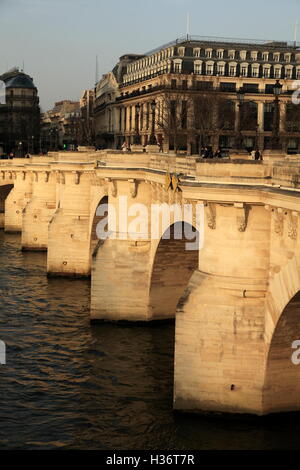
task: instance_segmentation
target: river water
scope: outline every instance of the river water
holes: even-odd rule
[[[238,417],[187,415],[174,413],[172,409],[173,375],[174,325],[142,326],[107,324],[91,325],[89,321],[89,298],[90,286],[88,280],[46,279],[46,253],[21,253],[20,248],[20,237],[16,235],[7,235],[0,231],[0,339],[7,343],[7,365],[0,365],[0,449],[74,449],[139,450],[256,449],[300,449],[300,414],[249,419]]]

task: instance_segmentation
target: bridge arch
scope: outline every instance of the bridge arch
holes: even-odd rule
[[[266,326],[267,343],[268,347],[266,354],[265,375],[262,402],[263,414],[274,412],[291,411],[300,410],[300,366],[294,362],[294,353],[298,354],[293,343],[300,339],[300,269],[299,256],[296,255],[276,274],[270,283],[269,293],[267,297]]]
[[[161,238],[156,245],[153,260],[149,290],[149,308],[150,318],[154,320],[168,318],[174,318],[177,305],[182,297],[192,275],[198,266],[199,251],[195,242],[197,239],[198,233],[194,227],[186,222],[175,222],[166,230]],[[187,235],[193,231],[195,235],[194,241]]]
[[[0,185],[0,228],[4,228],[4,221],[5,205],[5,201],[11,190],[13,189],[14,185],[12,184],[3,184],[5,185]]]
[[[300,356],[297,352],[300,344],[300,290],[299,292],[292,298],[283,311],[276,326],[267,355],[265,380],[263,392],[263,411],[264,413],[300,410],[300,404],[299,400],[300,392],[300,364],[294,361]],[[298,339],[299,345],[295,344]]]
[[[93,204],[92,209],[92,214],[90,228],[90,251],[92,256],[97,246],[100,240],[97,234],[97,226],[103,219],[107,217],[108,212],[103,210],[108,204],[108,194],[103,194],[97,198],[97,202]],[[100,209],[103,205],[102,210]]]

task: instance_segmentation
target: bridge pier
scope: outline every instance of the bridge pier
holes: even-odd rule
[[[23,211],[22,239],[21,242],[22,250],[27,251],[33,250],[42,251],[47,250],[48,244],[48,235],[49,223],[55,211],[56,205],[56,179],[55,174],[43,169],[42,165],[36,166],[35,172],[33,170],[32,198]]]
[[[230,205],[216,205],[209,214],[214,213],[214,224],[208,216],[203,250],[199,254],[199,267],[192,277],[188,287],[185,301],[176,314],[174,399],[174,408],[189,411],[204,411],[263,414],[263,394],[267,348],[265,340],[265,299],[268,286],[270,216],[263,206],[253,205],[246,210],[238,204]]]
[[[95,251],[92,262],[91,291],[91,320],[105,320],[148,321],[151,317],[151,313],[149,307],[149,295],[151,256],[151,241],[131,240],[120,240],[106,239]]]
[[[94,164],[84,163],[76,163],[60,162],[56,166],[57,177],[59,178],[58,194],[59,206],[50,221],[49,227],[48,244],[47,271],[48,275],[59,276],[68,276],[89,277],[91,265],[90,238],[90,172],[82,170],[91,170]]]
[[[226,278],[207,274],[197,270],[194,274],[189,285],[187,299],[176,315],[174,390],[174,408],[185,411],[202,411],[263,414],[262,404],[266,353],[264,338],[264,294],[250,289],[261,289],[261,285],[256,287],[252,280]],[[249,297],[243,297],[243,292],[248,292]]]
[[[5,207],[4,226],[5,232],[12,233],[18,233],[22,231],[23,211],[29,201],[30,201],[32,192],[32,185],[31,176],[28,171],[22,170],[16,168],[14,181],[13,179],[12,182],[15,185],[8,195],[5,201]]]

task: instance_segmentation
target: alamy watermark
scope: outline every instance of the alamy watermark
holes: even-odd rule
[[[167,204],[167,203],[146,205],[141,203],[137,203],[129,205],[127,196],[120,196],[118,202],[118,206],[111,204],[100,204],[97,209],[96,215],[101,218],[96,227],[96,232],[98,239],[105,240],[109,238],[124,240],[130,239],[135,240],[148,240],[173,239],[186,241],[185,249],[189,251],[194,250],[199,250],[203,247],[204,239],[204,203],[188,204]]]
[[[1,80],[0,81],[0,105],[2,104],[6,104],[6,89],[5,82]]]
[[[6,345],[4,341],[0,340],[0,365],[5,365],[6,363]]]

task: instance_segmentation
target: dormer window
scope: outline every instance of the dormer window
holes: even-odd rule
[[[243,50],[245,51],[240,51],[240,59],[242,60],[246,60],[247,52],[248,51]]]
[[[223,58],[224,52],[224,50],[223,49],[219,49],[218,51],[217,49],[217,58]]]
[[[291,60],[291,54],[290,53],[286,53],[284,56],[285,63],[286,62],[290,62]]]
[[[194,57],[200,57],[200,48],[195,48],[193,51]]]
[[[184,57],[185,53],[185,47],[179,47],[178,50],[179,56]]]
[[[268,61],[269,57],[269,53],[267,52],[263,52],[262,56],[262,60],[264,61]]]
[[[229,59],[234,59],[235,57],[235,51],[234,50],[230,50],[229,49],[228,54]]]
[[[273,58],[275,62],[279,62],[280,60],[280,53],[274,53],[273,56]]]
[[[206,58],[211,58],[212,56],[212,49],[206,49],[205,54]]]
[[[256,51],[251,51],[251,59],[254,61],[256,61],[258,56],[258,52]]]

